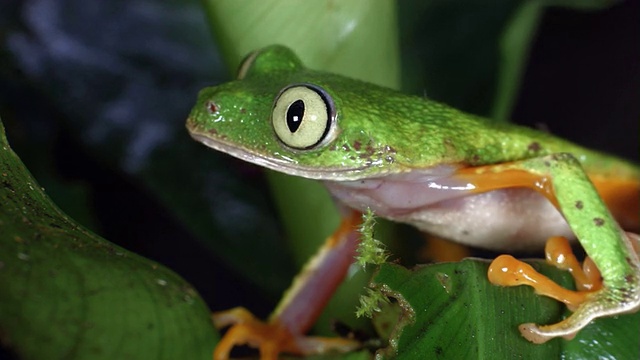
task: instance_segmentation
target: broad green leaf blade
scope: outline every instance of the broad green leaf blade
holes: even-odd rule
[[[285,0],[206,0],[205,4],[213,30],[226,62],[231,69],[236,69],[242,58],[250,52],[270,44],[283,44],[293,49],[308,67],[333,72],[390,87],[397,87],[399,83],[399,64],[396,19],[396,6],[393,1],[373,0],[332,1],[328,0],[293,2]]]
[[[610,318],[598,319],[593,322],[576,336],[572,341],[563,343],[563,351],[564,359],[571,360],[586,359],[640,359],[640,313],[626,315]]]
[[[57,208],[34,180],[7,143],[4,127],[0,125],[0,339],[24,359],[209,359],[218,335],[211,323],[207,306],[192,287],[172,271],[112,244],[81,227]]]
[[[511,113],[518,95],[522,79],[529,55],[530,48],[544,9],[544,4],[536,1],[524,2],[516,9],[501,36],[499,42],[501,64],[497,76],[497,89],[494,97],[491,118],[498,122],[509,122]]]
[[[469,358],[480,359],[504,359],[513,357],[538,359],[553,358],[590,359],[594,357],[624,359],[638,358],[640,315],[636,314],[615,318],[601,319],[593,323],[571,342],[557,338],[541,345],[532,344],[519,335],[517,328],[520,323],[531,322],[542,324],[557,322],[564,313],[564,306],[554,300],[536,295],[531,288],[522,286],[506,288],[491,285],[485,278],[489,262],[471,259],[456,263],[445,263],[420,267],[412,271],[396,265],[384,264],[373,280],[373,286],[396,299],[404,309],[401,326],[391,343],[397,347],[388,347],[383,353],[389,358],[397,355],[398,359],[428,358],[459,359]],[[538,261],[532,263],[536,269],[564,286],[570,285],[572,281],[568,275]]]

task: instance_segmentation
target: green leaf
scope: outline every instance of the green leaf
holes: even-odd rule
[[[3,126],[0,121],[0,290],[0,339],[24,359],[209,359],[218,336],[210,320],[208,308],[193,288],[176,274],[162,266],[122,249],[95,235],[77,224],[54,205],[35,181],[8,145]]]
[[[515,104],[526,66],[530,48],[545,6],[540,2],[532,1],[522,3],[516,10],[500,36],[499,44],[501,65],[497,77],[497,88],[493,103],[491,118],[499,122],[509,122],[512,109]]]
[[[206,0],[205,4],[213,31],[226,63],[232,71],[237,68],[242,58],[250,52],[265,46],[275,44],[282,44],[292,48],[307,67],[338,73],[390,87],[399,87],[399,64],[397,34],[396,4],[392,1],[376,0],[329,1],[305,1],[293,2],[285,0]]]
[[[518,324],[529,322],[547,324],[559,321],[565,311],[563,305],[552,299],[536,295],[531,288],[523,286],[506,288],[492,285],[486,279],[488,261],[469,259],[457,263],[445,263],[420,267],[411,271],[399,266],[388,264],[382,265],[373,280],[372,286],[398,301],[402,314],[390,341],[392,346],[381,352],[386,357],[396,356],[400,359],[429,358],[458,359],[503,359],[515,357],[536,359],[553,358],[589,359],[596,358],[636,359],[640,356],[638,344],[640,333],[640,314],[627,315],[616,318],[599,319],[591,324],[573,340],[554,339],[544,344],[538,345],[530,343],[521,336],[517,329]],[[539,261],[531,263],[539,271],[564,286],[571,286],[572,280],[569,275]]]

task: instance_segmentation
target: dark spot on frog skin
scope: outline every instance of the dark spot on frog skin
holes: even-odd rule
[[[350,151],[350,148],[348,144],[343,144],[341,148],[342,148],[342,150],[346,151]]]
[[[452,140],[448,138],[446,138],[443,140],[443,144],[446,154],[454,154],[457,152],[455,142]]]
[[[604,219],[600,218],[594,218],[593,221],[596,226],[599,227],[603,226],[605,223]]]
[[[208,133],[212,135],[218,135],[218,131],[214,128],[213,128],[209,130],[208,129]]]
[[[634,282],[634,276],[630,274],[625,277],[625,281],[630,284]]]
[[[336,151],[338,149],[338,145],[337,144],[333,144],[329,149],[329,151]]]
[[[537,142],[533,142],[529,144],[527,148],[530,151],[535,152],[539,152],[541,149],[541,145]]]
[[[374,154],[375,150],[370,144],[368,144],[365,149],[366,154],[370,155]]]
[[[462,235],[467,236],[469,235],[469,231],[467,230],[463,230],[462,233]]]
[[[442,355],[443,352],[443,348],[439,346],[436,346],[435,349],[435,354],[438,356]]]
[[[389,155],[385,157],[386,162],[390,164],[394,163],[395,162],[395,158],[392,156]]]
[[[551,159],[555,161],[559,161],[566,158],[565,154],[552,154],[551,157]]]
[[[584,205],[582,201],[578,200],[577,202],[576,200],[575,206],[577,209],[582,210]]]
[[[212,114],[216,113],[219,109],[217,105],[212,101],[207,101],[205,105],[208,112]]]
[[[629,257],[625,257],[625,259],[627,263],[628,264],[632,266],[634,266],[634,264],[632,260]]]
[[[552,164],[548,161],[544,161],[544,165],[547,167],[550,167],[551,165]]]
[[[240,108],[239,110],[241,114],[246,114],[246,112],[247,112],[245,108]]]
[[[360,151],[361,147],[361,142],[357,140],[353,143],[353,147],[356,151]]]

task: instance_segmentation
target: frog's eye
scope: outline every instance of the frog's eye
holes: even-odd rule
[[[272,124],[276,134],[280,141],[289,147],[302,150],[316,148],[327,143],[336,132],[335,120],[336,116],[335,106],[330,96],[322,89],[316,86],[308,84],[296,84],[284,88],[276,98],[272,114]]]

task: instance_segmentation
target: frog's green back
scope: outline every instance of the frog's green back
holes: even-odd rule
[[[242,79],[202,90],[197,104],[190,116],[188,127],[194,135],[206,139],[209,145],[215,144],[218,149],[277,170],[311,178],[341,180],[351,180],[432,167],[445,164],[460,166],[475,166],[513,161],[562,152],[571,152],[582,162],[590,174],[640,179],[640,170],[631,163],[581,147],[543,132],[508,124],[495,124],[479,117],[462,112],[437,102],[333,74],[306,69],[292,51],[282,46],[273,46],[252,54],[243,66]],[[335,108],[334,138],[315,148],[294,149],[283,144],[272,130],[271,115],[274,102],[281,90],[293,84],[309,85],[321,90]]]

